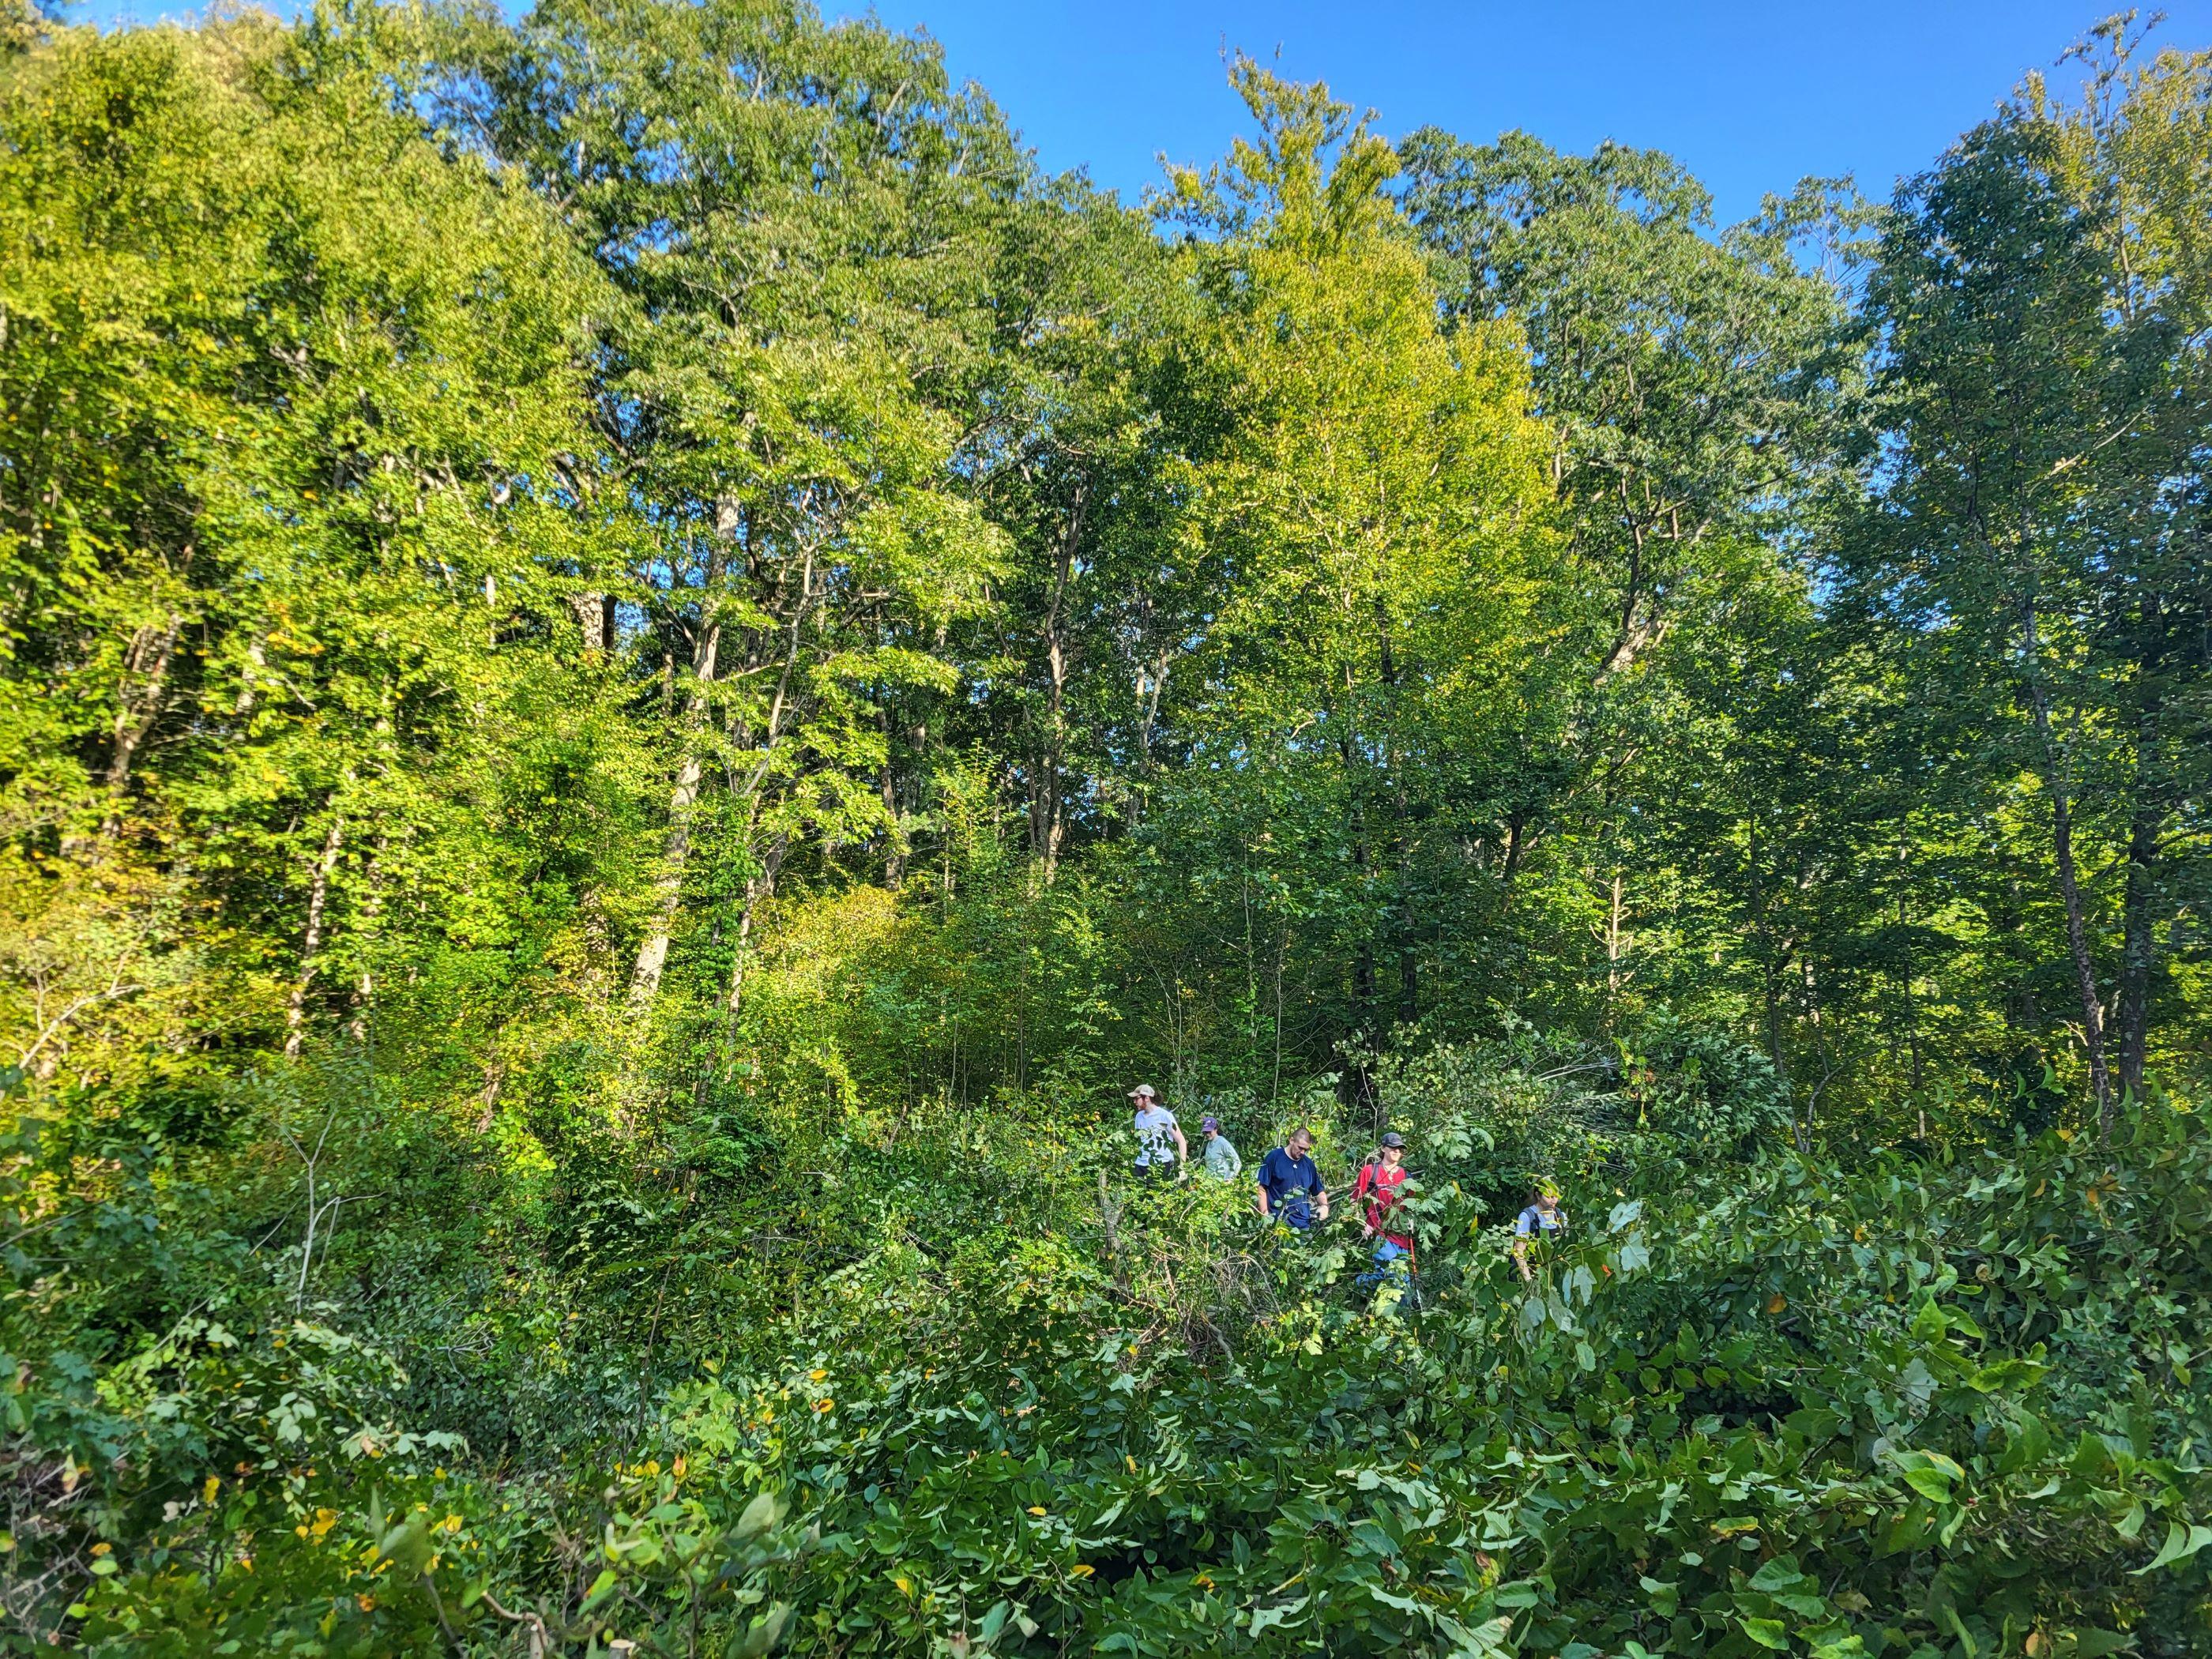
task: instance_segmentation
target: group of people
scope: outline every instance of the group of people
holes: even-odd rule
[[[1375,1263],[1378,1274],[1403,1274],[1413,1267],[1413,1241],[1402,1217],[1394,1221],[1391,1213],[1404,1200],[1406,1146],[1402,1135],[1392,1130],[1382,1134],[1374,1155],[1362,1164],[1352,1191],[1364,1237],[1375,1243]],[[1306,1232],[1330,1218],[1330,1194],[1311,1155],[1312,1135],[1300,1126],[1260,1162],[1255,1180],[1258,1213],[1293,1231]],[[1192,1164],[1188,1142],[1174,1113],[1160,1103],[1151,1085],[1139,1085],[1131,1091],[1138,1149],[1134,1164],[1139,1180],[1181,1179]],[[1562,1235],[1568,1224],[1555,1184],[1539,1181],[1516,1222],[1512,1259],[1524,1280],[1534,1277],[1528,1259],[1529,1243]],[[1214,1115],[1204,1116],[1200,1162],[1209,1176],[1232,1182],[1243,1174],[1243,1160]]]

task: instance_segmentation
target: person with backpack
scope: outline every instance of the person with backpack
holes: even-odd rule
[[[1355,1185],[1354,1202],[1364,1204],[1361,1231],[1364,1237],[1381,1240],[1376,1251],[1378,1264],[1412,1258],[1414,1245],[1401,1218],[1397,1225],[1401,1231],[1391,1231],[1389,1214],[1402,1201],[1402,1187],[1407,1178],[1403,1136],[1394,1130],[1382,1135],[1376,1158],[1363,1165]]]
[[[1302,1126],[1292,1132],[1282,1146],[1270,1151],[1261,1163],[1258,1175],[1258,1208],[1261,1215],[1300,1233],[1310,1231],[1316,1219],[1326,1222],[1329,1215],[1329,1196],[1310,1154],[1312,1137]]]
[[[1152,1086],[1143,1083],[1132,1091],[1129,1097],[1134,1107],[1133,1123],[1139,1147],[1133,1167],[1139,1180],[1158,1180],[1177,1173],[1179,1164],[1188,1160],[1187,1140],[1174,1114],[1158,1103]]]
[[[1359,1287],[1374,1292],[1395,1287],[1401,1303],[1410,1304],[1414,1282],[1413,1241],[1403,1215],[1393,1221],[1391,1213],[1403,1200],[1407,1176],[1403,1136],[1394,1131],[1383,1134],[1376,1154],[1364,1164],[1355,1184],[1354,1202],[1362,1206],[1362,1234],[1375,1243],[1370,1267],[1354,1281]]]
[[[1565,1236],[1568,1224],[1566,1214],[1559,1206],[1559,1191],[1556,1184],[1547,1178],[1536,1182],[1531,1194],[1532,1202],[1516,1218],[1512,1255],[1518,1272],[1524,1281],[1533,1282],[1534,1275],[1528,1259],[1529,1244],[1535,1240],[1552,1241]]]

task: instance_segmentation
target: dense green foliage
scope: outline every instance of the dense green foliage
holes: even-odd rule
[[[780,0],[556,0],[526,15],[362,4],[101,34],[0,0],[0,1645],[146,1654],[1381,1653],[2052,1659],[2212,1654],[2212,1138],[2203,1125],[2212,978],[2212,63],[2100,25],[2075,100],[2033,79],[1885,205],[1814,180],[1734,228],[1668,157],[1423,131],[1394,146],[1325,92],[1234,63],[1250,136],[1134,208],[1036,167],[984,93],[951,85],[933,45]],[[1141,1078],[1259,1157],[1303,1123],[1340,1202],[1310,1238],[1263,1224],[1245,1182],[1135,1181],[1124,1093]],[[1376,1278],[1342,1188],[1386,1127],[1408,1136],[1419,1279]],[[1558,1182],[1573,1226],[1518,1271],[1508,1227],[1536,1180]]]

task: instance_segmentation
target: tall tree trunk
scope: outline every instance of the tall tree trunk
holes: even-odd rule
[[[383,886],[384,857],[387,845],[386,838],[380,835],[374,846],[364,875],[365,894],[357,926],[357,935],[364,947],[372,944],[383,906]],[[353,996],[352,1015],[348,1032],[356,1043],[366,1043],[374,988],[372,972],[365,960]]]
[[[698,744],[710,687],[715,677],[721,632],[715,591],[721,562],[718,555],[709,564],[708,586],[693,651],[692,684],[686,713],[685,750],[670,796],[668,825],[644,939],[641,943],[630,981],[629,1001],[634,1015],[649,1012],[661,981],[683,890],[702,766]]]
[[[2131,818],[2124,902],[2123,950],[2116,1012],[2119,1091],[2140,1099],[2142,1090],[2147,1053],[2151,984],[2156,954],[2157,901],[2161,885],[2160,854],[2163,805],[2147,793],[2137,799]]]
[[[2059,750],[2050,714],[2048,698],[2039,676],[2039,619],[2032,600],[2021,604],[2026,690],[2044,763],[2044,781],[2051,799],[2054,859],[2065,918],[2068,942],[2082,1016],[2082,1030],[2099,1118],[2100,1139],[2110,1137],[2115,1103],[2107,1068],[2102,1006],[2087,936],[2087,921],[2073,841],[2073,820],[2069,770]]]
[[[331,824],[311,881],[299,973],[288,1001],[287,1035],[283,1051],[289,1060],[297,1059],[302,1046],[307,995],[319,967],[330,883],[343,845],[343,819],[332,799]]]
[[[1519,869],[1528,849],[1524,838],[1525,817],[1521,809],[1516,808],[1507,817],[1507,834],[1500,872],[1500,895],[1499,913],[1502,917],[1510,910]]]
[[[1622,981],[1622,963],[1626,952],[1624,878],[1621,872],[1616,868],[1610,880],[1609,904],[1603,940],[1607,964],[1607,1010],[1620,995]]]
[[[733,1037],[741,1008],[750,933],[758,906],[774,896],[780,869],[788,848],[789,836],[778,835],[763,854],[761,872],[748,882],[737,926],[726,1010],[730,1032]]]
[[[589,655],[603,654],[610,648],[611,629],[611,609],[605,592],[586,592],[569,595],[568,603],[579,623],[583,650]]]
[[[1037,744],[1030,789],[1030,836],[1033,854],[1041,860],[1046,883],[1053,880],[1066,836],[1065,775],[1066,724],[1066,693],[1073,665],[1073,646],[1067,629],[1069,599],[1074,578],[1075,559],[1085,523],[1088,500],[1088,480],[1079,481],[1067,523],[1056,547],[1051,587],[1041,629],[1048,678],[1044,730]]]
[[[879,796],[886,817],[884,878],[886,888],[896,892],[902,884],[907,854],[900,835],[900,806],[893,757],[895,725],[888,706],[878,709],[879,726],[884,744],[884,758],[879,778]]]
[[[2136,683],[2143,689],[2136,721],[2133,805],[2130,816],[2123,909],[2122,962],[2115,1008],[2120,1091],[2140,1099],[2147,1057],[2152,981],[2156,963],[2158,908],[2163,885],[2162,834],[2171,800],[2161,733],[2170,629],[2169,616],[2158,595],[2146,595],[2139,623]]]
[[[1780,1022],[1779,980],[1781,967],[1767,913],[1765,883],[1761,873],[1756,812],[1747,817],[1747,872],[1751,883],[1752,918],[1762,971],[1765,1025],[1770,1058],[1778,1078],[1786,1081],[1789,1076],[1784,1059]]]
[[[629,988],[629,1004],[634,1012],[641,1014],[651,1008],[662,978],[681,897],[690,842],[691,825],[703,764],[695,751],[684,757],[671,793],[668,828],[646,932],[635,963]]]
[[[182,621],[180,614],[172,611],[161,628],[147,625],[136,631],[125,658],[106,782],[112,795],[119,797],[128,783],[135,756],[160,715],[166,696],[166,678]]]

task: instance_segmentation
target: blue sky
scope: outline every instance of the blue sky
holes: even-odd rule
[[[1671,151],[1708,183],[1723,219],[1741,217],[1803,175],[1854,173],[1868,193],[1886,196],[1897,176],[1923,169],[2033,68],[2047,67],[2106,9],[2092,0],[1335,0],[1331,3],[1226,3],[1211,0],[878,0],[876,14],[894,27],[925,27],[944,46],[951,72],[986,86],[1053,171],[1087,164],[1096,181],[1132,193],[1158,177],[1157,155],[1197,162],[1221,155],[1243,115],[1222,78],[1222,48],[1244,48],[1299,79],[1323,78],[1345,101],[1376,110],[1380,129],[1393,137],[1431,123],[1477,139],[1520,126],[1559,148],[1585,151],[1604,138]],[[2182,47],[2212,47],[2212,0],[2170,0],[2156,38]],[[826,0],[831,15],[861,11]]]
[[[1923,168],[2033,68],[2046,67],[2101,14],[2094,0],[1340,0],[1262,4],[1226,0],[878,0],[875,13],[896,28],[924,27],[943,45],[952,74],[985,85],[1054,172],[1085,165],[1097,181],[1131,195],[1158,177],[1157,156],[1200,162],[1221,155],[1243,114],[1223,81],[1222,50],[1243,47],[1299,79],[1322,78],[1346,101],[1376,110],[1381,130],[1393,137],[1431,122],[1474,138],[1521,126],[1559,148],[1584,151],[1605,137],[1673,152],[1712,187],[1723,219],[1739,218],[1803,175],[1853,173],[1868,193],[1885,197],[1897,176]],[[2158,38],[2174,46],[2212,47],[2212,0],[2169,0]],[[78,19],[149,21],[185,9],[153,0],[96,0],[75,10]],[[866,8],[823,0],[830,15],[859,15]]]

